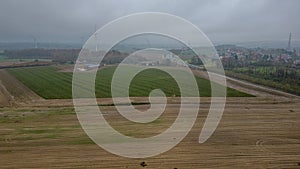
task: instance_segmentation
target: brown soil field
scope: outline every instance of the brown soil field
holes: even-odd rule
[[[72,107],[72,100],[45,100],[40,98],[26,87],[2,70],[0,74],[1,80],[0,95],[8,100],[12,99],[9,104],[0,109],[0,168],[91,168],[116,169],[120,168],[137,169],[141,168],[158,169],[168,169],[231,168],[235,169],[246,168],[252,169],[279,168],[300,169],[300,101],[299,97],[252,84],[229,79],[228,85],[258,96],[249,98],[228,98],[223,116],[217,129],[212,136],[203,144],[198,143],[199,135],[207,115],[210,104],[210,98],[201,98],[200,110],[195,124],[185,139],[174,148],[158,156],[142,159],[132,159],[116,156],[104,150],[91,141],[82,129]],[[113,106],[99,106],[105,113],[105,117],[114,128],[126,135],[133,137],[148,137],[159,133],[169,127],[177,116],[180,101],[179,98],[169,98],[169,103],[166,110],[157,122],[144,125],[129,122],[120,115]],[[147,102],[149,98],[131,98],[132,102]],[[110,104],[112,99],[98,99],[99,104]],[[142,110],[147,109],[150,105],[134,105],[137,109]],[[147,166],[140,166],[143,161]]]
[[[0,130],[0,158],[1,168],[106,168],[143,168],[140,164],[143,160],[147,164],[146,168],[158,168],[165,169],[184,168],[188,169],[193,168],[286,168],[300,168],[300,105],[299,100],[267,100],[263,101],[246,98],[233,99],[227,103],[222,120],[214,134],[203,144],[198,144],[198,137],[207,114],[209,103],[203,102],[196,123],[186,138],[174,148],[169,151],[154,157],[143,159],[130,159],[110,154],[93,143],[83,131],[72,108],[50,108],[46,107],[18,108],[2,108],[0,116],[1,125]],[[120,116],[112,106],[104,106],[100,108],[107,113],[106,118],[114,128],[127,135],[135,137],[146,137],[157,134],[168,126],[177,115],[178,104],[174,103],[168,106],[166,113],[162,116],[160,122],[143,128],[140,124],[130,124]],[[138,109],[145,109],[148,105],[138,105]]]

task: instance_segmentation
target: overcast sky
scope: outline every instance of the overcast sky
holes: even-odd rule
[[[293,35],[293,39],[300,40],[300,0],[208,0],[206,1],[194,0],[98,0],[0,0],[0,41],[32,41],[32,36],[34,36],[41,42],[80,42],[83,37],[86,40],[95,30],[95,24],[99,28],[108,22],[122,16],[137,12],[165,12],[185,18],[196,25],[214,42],[228,42],[267,41],[271,40],[278,41],[287,39],[290,31]]]

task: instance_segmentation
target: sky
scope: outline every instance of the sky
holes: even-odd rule
[[[19,41],[26,42],[31,42],[34,36],[39,42],[80,42],[85,40],[95,32],[95,27],[100,28],[107,23],[113,20],[126,15],[138,12],[163,12],[179,16],[193,23],[199,28],[214,42],[227,43],[238,42],[261,41],[280,41],[287,40],[290,31],[294,40],[300,40],[300,0],[207,0],[203,1],[199,0],[83,0],[0,0],[0,42],[15,42]]]

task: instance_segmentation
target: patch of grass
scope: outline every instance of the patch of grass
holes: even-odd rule
[[[68,144],[75,145],[82,145],[91,144],[95,144],[90,138],[86,136],[87,137],[83,137],[72,139],[72,140],[68,142]]]
[[[68,72],[60,72],[54,67],[49,67],[40,67],[22,68],[18,68],[8,69],[8,71],[23,83],[40,96],[46,99],[72,99],[72,73]],[[178,86],[175,80],[167,73],[157,69],[147,69],[141,72],[135,76],[131,82],[129,90],[129,95],[133,97],[141,97],[148,96],[151,91],[155,89],[160,89],[164,92],[166,96],[180,96],[180,91]],[[98,71],[96,78],[95,93],[97,98],[111,98],[111,83],[114,72],[117,67],[107,67]],[[197,82],[200,96],[205,97],[211,96],[211,90],[210,81],[202,78],[196,77]],[[253,96],[246,93],[241,92],[233,89],[227,88],[227,97],[246,97]],[[179,74],[179,76],[184,77],[185,75],[183,71],[178,70],[174,70],[176,74]],[[117,86],[123,87],[121,79]],[[185,85],[188,90],[190,85],[187,81]],[[196,94],[191,92],[188,96],[193,96]],[[118,96],[125,96],[121,91]],[[128,71],[133,71],[131,67]]]
[[[136,105],[148,105],[151,103],[147,102],[133,102],[129,103],[125,103],[113,104],[98,104],[98,106],[116,106],[120,105],[121,106]]]
[[[72,108],[52,108],[51,110],[47,110],[46,114],[44,111],[45,110],[37,110],[17,109],[0,109],[0,112],[2,112],[0,115],[0,123],[4,123],[19,124],[35,121],[40,122],[46,122],[51,119],[56,117],[61,116],[61,117],[71,115],[75,115],[74,109]]]

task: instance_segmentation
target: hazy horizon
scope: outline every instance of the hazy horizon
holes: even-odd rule
[[[191,22],[197,26],[210,38],[213,43],[224,43],[263,41],[286,41],[290,32],[292,32],[292,39],[296,41],[300,40],[300,22],[298,17],[300,16],[300,1],[296,0],[256,0],[252,1],[238,0],[222,1],[218,0],[202,1],[197,1],[193,0],[189,1],[160,1],[158,0],[150,1],[124,0],[126,1],[104,0],[99,1],[93,0],[86,1],[72,0],[55,0],[51,1],[43,0],[28,0],[24,1],[20,0],[5,0],[0,2],[0,20],[1,24],[0,31],[0,42],[30,42],[35,39],[39,42],[53,42],[57,43],[76,42],[83,42],[94,33],[95,29],[103,26],[107,23],[122,16],[138,12],[164,12],[179,16]]]

